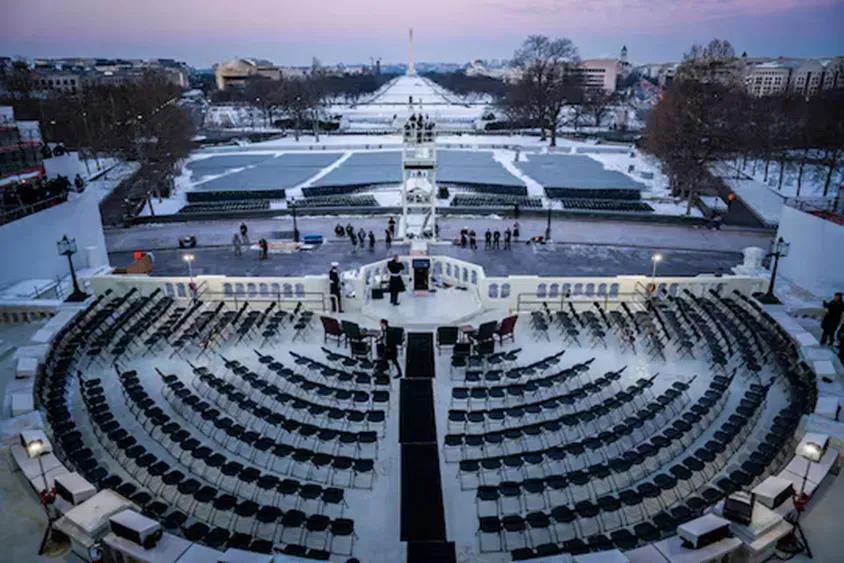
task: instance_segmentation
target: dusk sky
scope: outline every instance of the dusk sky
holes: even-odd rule
[[[365,62],[378,55],[386,62],[405,62],[408,26],[415,27],[417,61],[462,62],[478,58],[509,58],[522,39],[534,33],[573,39],[583,57],[616,56],[623,43],[627,45],[634,63],[678,60],[691,44],[717,37],[730,40],[738,51],[754,56],[844,56],[844,0],[425,0],[414,2],[402,0],[109,0],[0,0],[0,55],[34,57],[38,56],[173,57],[202,68],[238,56],[264,57],[280,64],[309,64],[314,55],[327,64]]]

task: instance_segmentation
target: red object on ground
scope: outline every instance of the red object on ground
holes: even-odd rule
[[[133,254],[134,261],[139,261],[143,258],[144,254],[142,251],[135,251]]]

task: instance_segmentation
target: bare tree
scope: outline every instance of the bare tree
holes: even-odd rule
[[[583,105],[583,109],[592,119],[595,127],[600,128],[603,119],[609,112],[614,100],[614,96],[602,89],[590,89],[584,92]]]
[[[736,61],[735,52],[731,44],[727,40],[713,39],[705,46],[696,43],[684,55],[683,60],[676,72],[675,80],[691,79],[705,81],[719,80],[724,82],[735,80],[737,75],[730,72],[730,65]]]
[[[553,40],[541,35],[534,35],[527,38],[520,48],[515,52],[512,64],[521,76],[504,100],[504,106],[513,117],[530,120],[538,126],[544,140],[546,132],[550,132],[550,146],[556,146],[557,129],[563,108],[581,91],[579,81],[572,70],[579,64],[578,50],[569,39],[562,38]]]

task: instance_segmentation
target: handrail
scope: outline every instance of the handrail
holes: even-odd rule
[[[559,302],[559,310],[563,310],[566,303],[593,303],[602,301],[605,309],[610,302],[620,302],[624,301],[623,297],[627,296],[632,297],[639,295],[635,292],[620,292],[612,294],[607,293],[602,295],[595,294],[591,295],[581,294],[574,295],[561,293],[558,298],[538,297],[535,292],[523,292],[516,295],[517,300],[516,311],[519,312],[522,310],[522,305],[536,305],[553,303],[555,308]],[[527,298],[533,298],[533,300],[525,299]]]
[[[289,303],[316,304],[324,313],[327,309],[326,304],[326,296],[324,292],[311,292],[295,293],[289,296],[284,295],[281,291],[269,293],[260,293],[250,294],[246,292],[230,292],[232,293],[206,291],[201,295],[208,296],[204,301],[228,301],[232,302],[237,306],[242,303],[251,302],[275,302],[281,307],[283,303]]]

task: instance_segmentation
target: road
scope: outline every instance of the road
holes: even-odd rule
[[[448,217],[441,222],[441,237],[456,238],[460,228],[466,226],[479,232],[480,250],[465,249],[445,243],[432,247],[431,254],[449,255],[482,265],[489,275],[528,274],[565,276],[650,274],[653,253],[663,254],[658,272],[670,275],[695,275],[701,273],[729,273],[731,267],[741,262],[741,249],[750,246],[768,247],[770,235],[759,231],[726,229],[718,231],[683,226],[628,222],[568,220],[555,223],[552,228],[553,244],[539,246],[525,243],[524,238],[545,232],[545,222],[538,219],[521,220],[523,239],[510,250],[483,250],[482,232],[488,227],[502,229],[512,225],[512,221],[485,217]],[[234,256],[230,243],[240,221],[222,221],[138,226],[126,229],[108,229],[107,240],[111,262],[115,266],[129,264],[134,250],[154,251],[156,275],[182,275],[188,273],[177,243],[179,236],[191,234],[197,237],[199,246],[189,252],[195,254],[194,273],[200,275],[285,276],[325,273],[331,261],[338,261],[345,270],[407,251],[407,246],[395,245],[388,251],[381,237],[375,249],[354,249],[348,241],[336,239],[333,232],[337,217],[307,217],[298,222],[301,233],[322,233],[328,242],[317,249],[293,254],[272,254],[264,261],[257,259],[257,251],[245,251],[241,257]],[[288,237],[292,224],[289,218],[248,221],[250,239]],[[382,234],[386,226],[383,218],[355,217],[346,219],[356,227]]]

